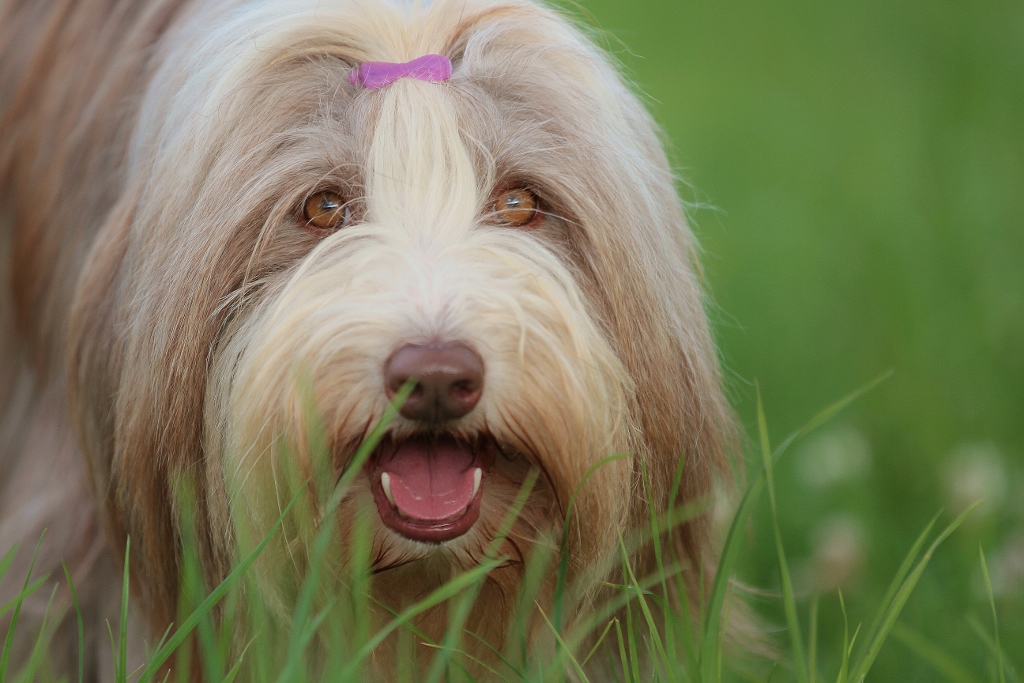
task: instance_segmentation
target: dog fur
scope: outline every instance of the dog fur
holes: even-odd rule
[[[537,546],[571,545],[572,620],[585,618],[617,570],[619,539],[643,528],[652,513],[668,510],[674,473],[685,453],[681,501],[706,499],[734,438],[704,311],[694,238],[686,225],[655,125],[608,59],[583,33],[550,9],[522,0],[307,0],[0,0],[0,534],[0,551],[21,543],[12,577],[25,577],[33,546],[46,528],[34,573],[58,577],[65,561],[75,579],[89,635],[89,671],[102,677],[107,620],[116,616],[125,540],[131,537],[132,606],[153,637],[175,620],[181,573],[181,513],[194,520],[204,578],[216,586],[236,558],[263,537],[301,486],[309,485],[314,510],[387,405],[380,369],[395,347],[420,340],[457,339],[476,349],[486,366],[486,387],[477,408],[445,429],[466,439],[488,434],[506,455],[485,480],[480,519],[470,532],[438,547],[410,541],[372,517],[375,598],[397,610],[477,561],[531,466],[544,473],[504,547],[513,561],[490,574],[466,627],[501,643],[523,564]],[[316,526],[295,517],[261,557],[255,589],[271,613],[287,621]],[[373,92],[350,84],[347,74],[364,60],[406,61],[430,52],[450,56],[455,72],[444,84],[405,78]],[[327,237],[306,231],[295,213],[312,191],[328,186],[354,199],[355,221]],[[705,513],[673,531],[672,541],[690,563],[685,573],[692,600],[702,571],[710,577],[716,561]],[[509,186],[528,186],[541,198],[545,215],[537,226],[520,230],[493,222],[493,194]],[[338,510],[339,535],[329,562],[343,563],[346,536],[359,510],[374,510],[370,480],[359,476]],[[330,456],[325,463],[307,437],[308,396],[320,411]],[[67,622],[53,639],[57,666],[71,669],[78,646]],[[567,502],[592,466],[616,452],[630,455],[598,468],[577,497],[567,539],[561,536]],[[27,602],[22,632],[35,633],[49,592]],[[448,623],[442,608],[425,614],[416,626],[437,639]],[[195,509],[178,510],[173,487],[185,481],[196,494]],[[630,558],[639,577],[654,568],[650,547],[640,546]],[[394,439],[417,431],[418,425],[400,416],[390,427]],[[21,587],[0,585],[0,603]]]

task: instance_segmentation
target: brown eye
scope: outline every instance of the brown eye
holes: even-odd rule
[[[508,189],[497,196],[493,210],[499,221],[507,225],[519,227],[528,224],[538,215],[539,201],[535,194],[524,188]]]
[[[308,227],[318,231],[335,230],[347,225],[351,217],[351,211],[348,205],[339,194],[331,191],[320,191],[309,196],[303,206],[303,216]]]

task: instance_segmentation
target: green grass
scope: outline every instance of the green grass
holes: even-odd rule
[[[653,576],[636,576],[628,560],[633,539],[619,538],[622,556],[620,582],[592,617],[570,629],[561,624],[566,592],[556,589],[551,614],[542,613],[556,650],[540,656],[525,642],[490,643],[500,663],[483,674],[488,680],[545,681],[589,680],[586,665],[602,643],[619,656],[601,664],[614,680],[629,681],[813,681],[859,682],[867,679],[881,651],[901,644],[949,681],[1017,681],[1003,647],[984,552],[979,556],[991,607],[992,630],[973,620],[980,637],[979,648],[987,651],[988,669],[977,670],[956,661],[900,618],[937,550],[975,509],[966,510],[935,533],[941,512],[926,525],[896,571],[882,600],[874,605],[870,625],[845,623],[846,605],[840,592],[835,596],[845,616],[839,652],[819,652],[818,606],[833,596],[799,596],[794,590],[778,512],[787,504],[777,496],[775,468],[800,439],[827,423],[880,380],[828,407],[772,450],[762,406],[757,404],[762,466],[743,492],[725,539],[722,558],[695,627],[685,599],[679,605],[665,599],[667,584],[679,581],[679,593],[685,594],[680,575],[681,561],[660,545],[663,532],[702,509],[687,501],[665,516],[652,515],[648,532],[659,562]],[[239,562],[227,579],[208,594],[203,587],[196,558],[186,547],[183,575],[182,619],[152,651],[142,671],[128,671],[127,649],[129,564],[125,562],[120,628],[110,634],[116,681],[163,681],[167,662],[175,662],[179,680],[187,680],[194,657],[209,681],[253,680],[282,683],[320,680],[365,681],[374,649],[393,635],[399,644],[394,668],[405,679],[429,682],[474,680],[465,644],[476,637],[464,627],[469,610],[488,573],[502,563],[501,538],[510,529],[536,480],[536,473],[527,480],[479,566],[452,578],[420,601],[380,623],[372,620],[369,525],[356,523],[349,542],[342,590],[325,577],[327,547],[338,542],[335,510],[353,477],[342,477],[323,516],[307,571],[286,630],[267,615],[249,581],[258,558],[309,489],[302,486],[270,533]],[[746,531],[766,490],[781,582],[778,599],[786,618],[786,648],[772,660],[741,654],[723,642],[739,559],[749,548]],[[14,615],[0,660],[0,680],[49,680],[46,658],[47,626],[37,635],[36,653],[21,671],[10,671],[8,657],[22,598],[45,585],[30,575],[24,578],[24,592],[0,610]],[[531,560],[518,602],[525,618],[542,603],[535,592],[541,575],[563,571],[568,559],[564,551]],[[432,661],[418,662],[414,642],[427,640],[414,626],[414,617],[442,603],[447,603],[449,626],[441,642],[431,643]],[[355,460],[366,459],[382,435],[389,414],[355,455]],[[236,637],[236,619],[246,619],[249,641],[241,644]],[[0,581],[8,571],[13,551],[0,560]],[[810,607],[809,642],[801,635],[807,630],[801,614]],[[833,670],[818,664],[829,655],[837,664]],[[185,521],[182,534],[187,540],[195,533]],[[179,490],[186,510],[189,491]],[[75,596],[69,573],[64,575]]]
[[[643,92],[667,139],[698,236],[732,396],[753,444],[759,443],[756,380],[772,430],[788,434],[822,405],[888,368],[893,377],[778,463],[775,473],[778,516],[796,594],[807,595],[833,519],[857,530],[860,565],[841,583],[852,623],[870,622],[907,550],[939,508],[958,514],[967,500],[955,494],[960,464],[971,474],[988,471],[978,496],[989,499],[933,559],[903,614],[917,633],[972,672],[987,672],[990,651],[968,619],[972,617],[993,637],[991,607],[977,553],[984,546],[1003,646],[1018,671],[1024,670],[1024,335],[1024,3],[1014,0],[981,0],[965,3],[924,0],[853,0],[837,3],[688,0],[565,0],[566,9],[602,32],[601,38]],[[740,558],[740,575],[759,590],[783,592],[769,500],[762,500],[753,518],[753,547]],[[876,681],[934,681],[938,672],[899,639],[882,650],[873,668]],[[836,670],[842,649],[843,615],[837,600],[823,598],[819,607],[821,666]],[[815,463],[860,452],[860,467],[830,479],[812,474]],[[788,623],[782,601],[754,600],[774,624]]]

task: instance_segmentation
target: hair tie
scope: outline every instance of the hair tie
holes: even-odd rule
[[[411,61],[403,63],[377,62],[364,62],[350,73],[349,80],[353,85],[361,85],[369,89],[377,89],[388,85],[398,79],[406,77],[429,82],[438,82],[447,80],[452,74],[452,64],[448,57],[436,54],[428,54]]]

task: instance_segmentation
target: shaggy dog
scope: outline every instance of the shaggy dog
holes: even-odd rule
[[[47,529],[33,573],[60,577],[62,560],[74,577],[86,626],[88,669],[110,659],[105,624],[119,610],[120,570],[129,536],[133,613],[148,626],[132,635],[151,642],[176,620],[183,568],[182,514],[189,520],[206,584],[214,587],[275,525],[299,493],[259,561],[251,587],[271,617],[287,625],[325,509],[338,526],[325,562],[340,568],[356,519],[367,519],[373,573],[371,589],[382,619],[483,560],[523,482],[536,478],[522,511],[498,544],[504,561],[485,581],[464,627],[492,643],[504,642],[525,563],[541,548],[569,548],[567,624],[582,621],[621,577],[620,545],[679,502],[706,499],[730,443],[730,418],[703,307],[695,249],[654,124],[605,55],[559,14],[525,0],[0,0],[0,551],[21,544],[0,602],[18,592],[42,530]],[[704,513],[669,531],[693,601],[716,564]],[[413,392],[358,472],[348,465],[402,387]],[[35,636],[50,592],[43,589],[26,604],[19,629],[22,654]],[[636,577],[648,576],[655,566],[651,543],[626,543]],[[444,605],[420,616],[414,626],[437,642],[448,624]],[[53,656],[77,659],[77,637],[67,623],[54,635]],[[555,570],[538,590],[537,609],[550,612]],[[327,503],[345,473],[355,475],[335,511]],[[486,663],[496,657],[476,641],[465,646]],[[184,510],[176,490],[184,484],[195,496]],[[544,622],[535,618],[531,638],[544,642]],[[386,655],[375,666],[388,679]]]

